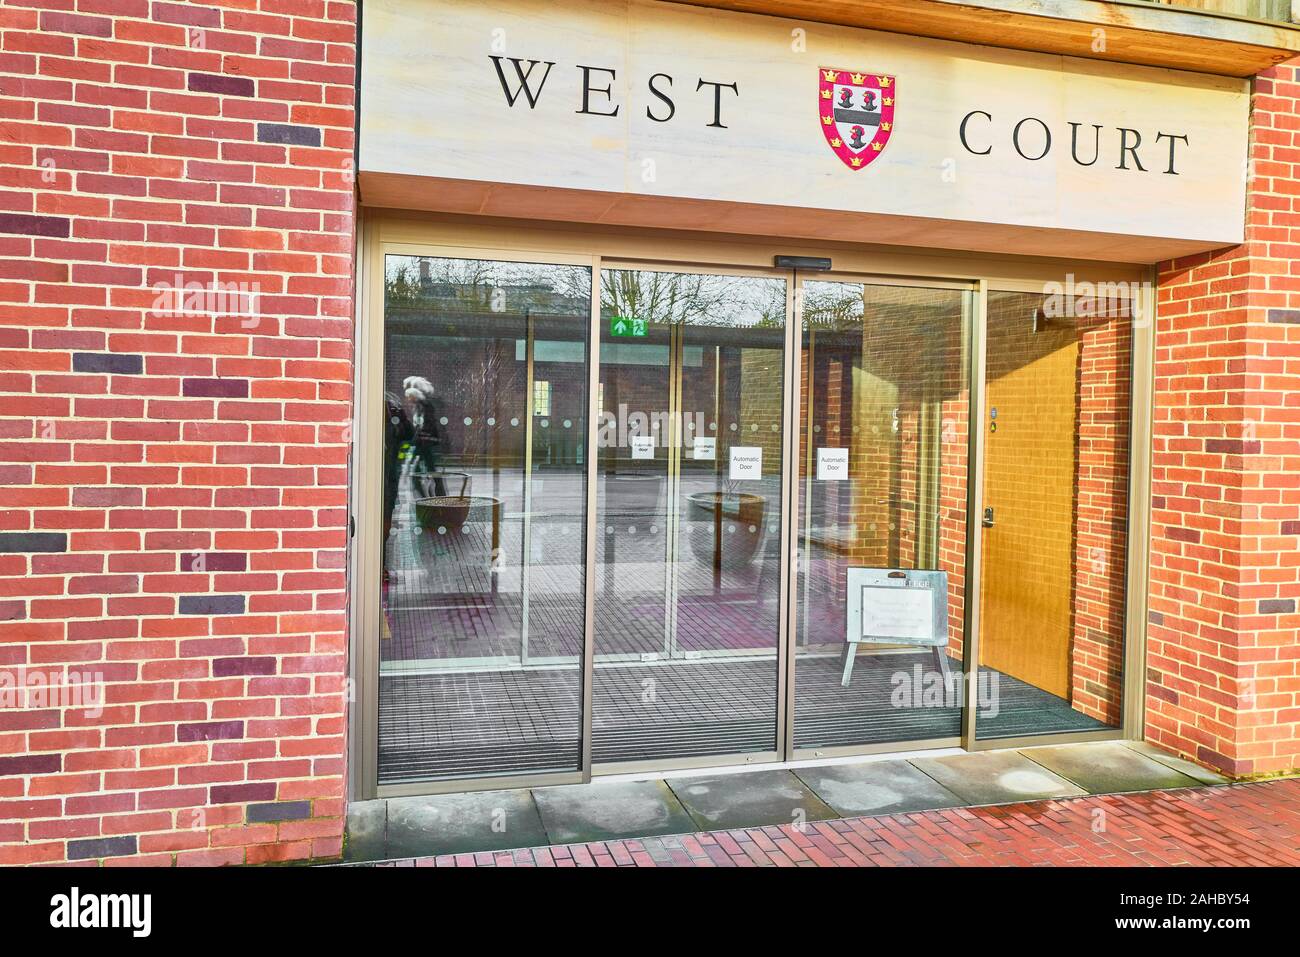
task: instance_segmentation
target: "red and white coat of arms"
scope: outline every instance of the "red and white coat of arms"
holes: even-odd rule
[[[893,132],[896,89],[896,82],[893,76],[824,68],[819,68],[819,119],[823,133],[833,152],[851,169],[862,169],[875,160],[887,144]]]

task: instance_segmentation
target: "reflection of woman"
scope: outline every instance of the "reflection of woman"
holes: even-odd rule
[[[438,465],[442,450],[443,433],[440,427],[436,400],[432,384],[423,377],[411,376],[404,380],[405,398],[410,410],[409,418],[412,434],[410,441],[415,458],[422,466],[424,471],[433,481],[435,495],[442,496],[446,495],[445,479],[438,473]],[[420,484],[419,476],[413,475],[417,496],[422,498],[426,494]]]
[[[395,394],[385,391],[385,421],[383,458],[384,478],[384,520],[383,525],[384,543],[388,540],[397,499],[401,473],[400,454],[403,444],[411,440],[413,431],[402,401]]]

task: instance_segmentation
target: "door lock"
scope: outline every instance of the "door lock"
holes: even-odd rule
[[[995,512],[993,507],[985,507],[983,511],[983,516],[982,525],[986,528],[991,528],[995,526]]]

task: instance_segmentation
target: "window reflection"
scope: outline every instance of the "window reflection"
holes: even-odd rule
[[[591,270],[570,266],[388,255],[385,272],[385,366],[384,527],[380,701],[380,782],[578,768],[579,764],[581,651],[583,647],[587,344],[590,315]]]
[[[779,278],[610,269],[602,273],[598,517],[593,724],[593,758],[598,763],[661,760],[773,750],[776,738],[782,464],[786,282]]]
[[[981,427],[985,429],[985,500],[980,657],[981,667],[1004,677],[999,713],[976,724],[979,738],[1117,728],[1121,721],[1126,569],[1128,460],[1131,396],[1131,300],[1126,296],[1056,297],[1014,292],[990,292],[988,304],[986,406]]]
[[[803,290],[801,499],[794,726],[796,748],[824,748],[957,737],[961,730],[968,426],[967,322],[973,299],[970,291],[812,281]],[[868,571],[931,570],[933,586],[939,611],[924,643],[848,642],[851,583]]]

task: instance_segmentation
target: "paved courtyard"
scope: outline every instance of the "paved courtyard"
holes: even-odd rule
[[[1300,865],[1300,778],[1240,784],[1144,743],[1113,741],[979,752],[941,751],[775,767],[675,772],[662,776],[616,776],[582,784],[388,798],[351,804],[344,862],[430,866],[613,865],[1065,865]]]
[[[861,817],[646,838],[610,840],[517,850],[454,854],[389,861],[377,866],[493,867],[658,866],[720,867],[943,866],[1300,866],[1300,778],[1238,785],[1094,796],[970,808],[955,808],[871,817]]]

